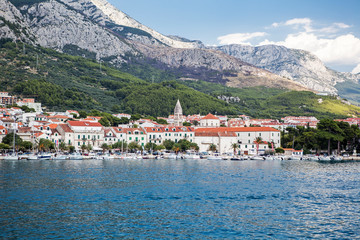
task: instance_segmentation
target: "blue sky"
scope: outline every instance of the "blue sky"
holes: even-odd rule
[[[360,72],[360,0],[275,0],[271,1],[267,0],[165,0],[107,0],[112,4],[143,24],[165,35],[176,35],[195,40],[200,40],[207,45],[221,45],[234,43],[245,44],[250,44],[254,46],[265,44],[277,44],[289,47],[307,50],[315,54],[328,66],[336,70]]]

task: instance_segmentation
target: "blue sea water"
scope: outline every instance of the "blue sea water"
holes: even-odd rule
[[[360,238],[360,164],[355,162],[330,164],[300,161],[238,161],[180,160],[87,160],[85,161],[0,161],[0,239],[225,239],[317,239],[353,239]]]

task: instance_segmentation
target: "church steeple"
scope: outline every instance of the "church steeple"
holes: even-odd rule
[[[174,125],[177,126],[182,126],[183,120],[183,113],[181,105],[179,100],[178,98],[174,111]]]

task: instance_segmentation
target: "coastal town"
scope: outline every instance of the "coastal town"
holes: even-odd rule
[[[120,113],[112,115],[117,118],[125,120],[126,124],[119,124],[115,126],[106,127],[101,124],[102,117],[96,116],[85,116],[81,117],[78,111],[70,110],[63,112],[44,112],[41,103],[36,103],[33,98],[18,99],[5,92],[1,92],[0,97],[2,108],[0,108],[0,143],[9,134],[14,132],[23,141],[31,142],[32,149],[42,141],[47,140],[53,144],[53,152],[71,148],[74,152],[101,152],[105,150],[118,151],[122,152],[136,149],[142,150],[154,148],[150,150],[163,150],[166,142],[178,143],[185,140],[193,145],[192,150],[202,153],[207,152],[215,152],[219,154],[230,154],[251,156],[271,154],[281,147],[281,132],[285,132],[289,128],[303,127],[308,128],[316,128],[319,120],[314,117],[308,116],[297,117],[293,116],[284,117],[279,120],[273,119],[253,119],[245,115],[230,118],[226,116],[214,115],[210,113],[204,116],[199,114],[185,116],[179,100],[177,101],[173,114],[157,122],[151,119],[141,118],[134,120],[130,114]],[[285,148],[283,152],[287,155],[303,156],[303,149]],[[359,126],[360,118],[349,118],[336,120]],[[19,107],[4,107],[14,105]],[[30,108],[32,111],[23,111]]]

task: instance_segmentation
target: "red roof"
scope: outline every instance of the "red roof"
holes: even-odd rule
[[[102,125],[100,123],[96,122],[80,121],[68,121],[68,123],[70,126],[77,127],[102,127]]]
[[[270,127],[219,127],[217,128],[201,128],[195,129],[195,132],[279,132],[281,131]]]
[[[66,124],[59,124],[58,127],[62,128],[64,132],[68,132],[66,133],[71,132],[72,133],[73,132],[70,127]]]
[[[220,119],[216,117],[212,114],[210,113],[203,118],[201,120],[211,119],[215,120],[219,120]]]

